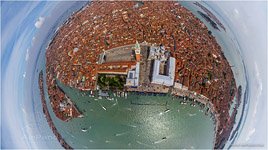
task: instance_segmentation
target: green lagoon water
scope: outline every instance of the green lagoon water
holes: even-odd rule
[[[66,123],[56,118],[54,114],[52,116],[56,127],[67,143],[71,145],[74,148],[175,148],[213,148],[214,132],[214,125],[213,120],[202,111],[199,106],[194,107],[189,105],[180,105],[180,99],[169,96],[160,96],[138,95],[134,93],[129,93],[127,98],[121,97],[114,97],[114,100],[108,100],[104,98],[100,99],[97,96],[93,97],[89,97],[89,92],[82,92],[60,84],[65,93],[68,95],[77,106],[79,110],[83,112],[84,118],[76,118]],[[144,105],[136,105],[138,104],[146,104]]]

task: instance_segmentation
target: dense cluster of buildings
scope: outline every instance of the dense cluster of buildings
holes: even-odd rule
[[[146,84],[158,84],[166,86],[174,86],[175,70],[175,62],[176,62],[175,58],[170,56],[170,52],[168,52],[161,44],[160,46],[150,45],[149,43],[143,44],[143,49],[137,40],[135,45],[128,45],[127,47],[120,47],[115,49],[105,51],[99,55],[99,65],[104,65],[102,64],[111,65],[117,64],[117,66],[113,66],[113,69],[107,70],[104,72],[97,72],[103,74],[126,74],[127,77],[125,85],[127,88],[127,90],[134,91],[138,91],[143,92],[143,89],[137,88],[145,83],[139,80],[141,78],[150,78]],[[121,64],[121,66],[127,66],[126,64],[133,61],[134,59],[136,63],[132,65],[127,68],[123,72],[115,68],[119,68]],[[140,73],[140,67],[146,67],[150,68],[149,74]],[[121,57],[116,57],[113,51],[118,52],[122,51],[123,48],[124,54],[123,56],[121,53]],[[145,62],[147,61],[152,61],[149,66]],[[147,51],[142,54],[144,55],[141,56],[141,51]],[[147,92],[157,92],[152,89],[152,90]],[[112,57],[113,61],[109,58]],[[148,56],[144,54],[148,54]]]
[[[66,85],[83,90],[92,90],[96,89],[98,74],[105,73],[124,74],[127,76],[126,83],[128,91],[163,92],[168,92],[171,85],[177,89],[189,90],[207,97],[213,108],[214,113],[218,119],[218,127],[216,133],[215,149],[221,146],[228,138],[224,133],[228,133],[232,127],[232,123],[226,125],[226,122],[231,122],[229,110],[237,91],[232,70],[215,38],[210,33],[204,24],[189,11],[183,7],[177,2],[173,1],[165,2],[136,2],[132,1],[120,2],[113,1],[111,2],[95,1],[90,3],[85,8],[71,16],[56,33],[46,52],[46,68],[48,91],[54,112],[60,114],[61,100],[65,99],[64,94],[56,85],[55,78]],[[149,43],[155,43],[156,47],[141,44],[145,41]],[[140,52],[138,44],[133,52],[132,48],[137,40],[140,44]],[[164,44],[165,48],[159,47],[160,44]]]

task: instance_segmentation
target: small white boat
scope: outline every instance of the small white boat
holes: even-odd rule
[[[191,117],[197,115],[195,114],[191,114],[189,113],[190,118]]]
[[[126,134],[128,132],[125,132],[121,133],[116,133],[115,136],[121,136]]]
[[[106,140],[105,143],[110,143],[112,141]]]
[[[85,116],[81,114],[77,117],[79,118],[83,118]]]
[[[87,129],[86,128],[82,128],[81,131],[83,132],[87,132]]]
[[[106,112],[106,108],[105,107],[101,105],[101,106]]]
[[[117,105],[117,103],[114,103],[110,106],[113,107]]]
[[[154,142],[154,144],[157,144],[162,142],[168,139],[166,138],[168,137],[163,137],[162,139]]]
[[[170,111],[170,109],[167,109],[163,112],[166,113]]]
[[[133,128],[136,128],[138,126],[134,125],[127,125]]]

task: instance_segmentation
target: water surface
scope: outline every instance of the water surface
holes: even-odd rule
[[[213,148],[214,128],[213,120],[198,106],[194,107],[189,104],[185,105],[180,104],[181,99],[166,95],[139,95],[136,93],[129,93],[127,97],[120,97],[112,95],[113,100],[104,99],[97,96],[91,98],[89,92],[82,92],[66,86],[62,84],[59,84],[66,93],[77,106],[79,110],[83,112],[85,118],[76,118],[66,123],[56,118],[53,113],[52,117],[57,128],[67,143],[68,143],[75,148]]]

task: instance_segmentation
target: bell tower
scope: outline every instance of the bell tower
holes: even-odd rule
[[[134,50],[135,48],[135,56],[137,61],[140,61],[140,45],[137,40],[136,42]]]

